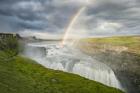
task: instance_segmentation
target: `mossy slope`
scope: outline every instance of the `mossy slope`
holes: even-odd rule
[[[0,92],[3,93],[124,93],[120,91],[120,90],[106,86],[102,84],[83,78],[77,75],[65,73],[64,72],[52,70],[45,68],[42,66],[38,64],[33,61],[26,58],[20,57],[19,56],[7,61],[0,61]]]

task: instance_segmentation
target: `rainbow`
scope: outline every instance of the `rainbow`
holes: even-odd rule
[[[73,26],[82,12],[86,9],[86,6],[82,7],[78,10],[78,11],[72,18],[72,19],[69,24],[67,28],[66,29],[65,33],[63,37],[62,42],[61,41],[62,46],[66,44],[66,40],[68,39],[69,32],[70,32]]]

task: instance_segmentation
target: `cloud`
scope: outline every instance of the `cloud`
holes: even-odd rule
[[[31,32],[38,31],[36,32],[44,33],[59,34],[63,35],[67,26],[72,18],[75,14],[82,6],[86,6],[86,10],[80,15],[72,29],[70,37],[71,36],[86,36],[107,35],[111,35],[132,34],[140,34],[140,0],[123,0],[119,1],[115,0],[0,0],[0,32],[24,32],[25,30]]]
[[[46,32],[32,31],[28,30],[24,30],[24,31],[18,33],[22,36],[25,37],[33,37],[34,36],[39,39],[61,39],[62,35],[58,34],[53,34]]]
[[[98,27],[93,30],[95,31],[91,33],[95,34],[100,35],[98,34],[103,35],[108,35],[106,34],[111,35],[113,35],[117,33],[118,32],[119,34],[120,29],[123,27],[122,24],[118,23],[107,22],[103,22],[101,23],[97,26]]]
[[[44,10],[44,8],[41,3],[42,2],[29,1],[20,1],[22,2],[18,2],[13,5],[16,5],[16,7],[12,6],[16,9],[18,8],[22,9],[29,10],[27,9],[37,12],[35,11],[40,11]]]

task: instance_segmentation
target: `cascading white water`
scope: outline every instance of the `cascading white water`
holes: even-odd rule
[[[120,83],[117,79],[114,73],[111,68],[110,68],[106,65],[102,63],[97,61],[90,57],[82,53],[77,49],[71,47],[65,46],[63,48],[61,47],[57,44],[29,44],[26,46],[25,55],[35,60],[39,63],[45,66],[45,67],[57,70],[61,70],[67,72],[74,73],[87,78],[93,80],[100,82],[106,85],[121,89],[122,90],[123,90]]]

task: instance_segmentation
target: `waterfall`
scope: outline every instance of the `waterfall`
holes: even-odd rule
[[[60,70],[71,73],[77,74],[83,77],[87,78],[91,80],[94,80],[109,86],[117,88],[123,90],[123,89],[121,86],[120,82],[119,82],[111,68],[104,64],[95,60],[89,56],[86,55],[80,52],[79,50],[72,47],[64,46],[65,47],[60,47],[59,44],[43,44],[45,45],[39,44],[28,44],[25,49],[25,53],[24,54],[29,57],[35,60],[40,64],[41,64],[46,67],[52,69],[56,70]]]

